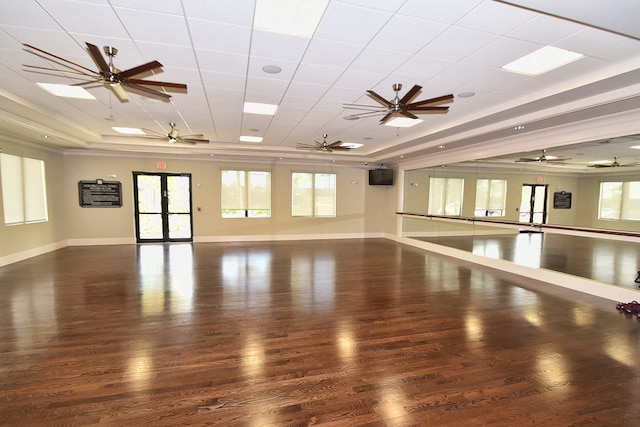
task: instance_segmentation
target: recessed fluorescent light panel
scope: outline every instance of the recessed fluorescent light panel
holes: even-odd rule
[[[344,142],[339,145],[342,147],[353,149],[358,148],[363,146],[363,144],[359,143],[348,142]]]
[[[424,120],[418,119],[414,119],[403,117],[396,117],[389,120],[385,123],[384,123],[386,126],[397,127],[405,128],[414,126],[422,122]]]
[[[503,70],[529,75],[539,75],[572,62],[583,57],[582,54],[550,46],[546,46],[531,53],[502,67]]]
[[[323,15],[329,0],[281,0],[277,1],[269,0],[257,0],[256,5],[254,21],[254,28],[271,32],[288,35],[310,38],[314,33]]]
[[[244,104],[244,112],[252,114],[269,115],[273,115],[277,112],[278,105],[258,103],[246,102]]]
[[[138,128],[118,127],[112,127],[115,131],[123,134],[134,135],[145,135],[144,131]]]
[[[83,88],[78,86],[72,86],[60,84],[41,83],[37,83],[39,86],[52,94],[56,96],[69,98],[82,99],[96,99],[94,96]]]
[[[240,136],[240,141],[242,142],[246,142],[259,143],[263,141],[263,139],[262,137],[254,136]]]

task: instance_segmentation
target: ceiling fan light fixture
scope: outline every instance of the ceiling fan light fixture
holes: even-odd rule
[[[421,119],[415,119],[403,117],[394,117],[385,122],[384,125],[392,127],[405,128],[412,127],[424,121]]]
[[[588,164],[589,165],[607,165],[613,163],[613,161],[611,160],[597,160],[593,161],[589,161]]]
[[[50,93],[56,96],[60,97],[80,99],[96,99],[93,95],[83,88],[78,86],[72,86],[60,84],[46,83],[37,83],[38,86]]]

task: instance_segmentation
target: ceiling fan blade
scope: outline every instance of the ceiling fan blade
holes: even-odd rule
[[[104,85],[110,89],[112,90],[112,91],[119,100],[121,102],[128,102],[129,98],[125,90],[122,86],[121,84],[113,84],[105,83]]]
[[[66,74],[71,74],[80,75],[88,77],[94,77],[95,73],[90,74],[79,70],[75,70],[68,66],[64,64],[60,64],[70,69],[68,70],[64,70],[53,68],[44,67],[32,65],[24,64],[22,65],[31,69],[49,71]],[[58,61],[53,61],[56,62]],[[26,70],[29,71],[31,70]]]
[[[208,140],[203,139],[189,138],[180,137],[176,140],[179,142],[183,142],[191,144],[206,143],[210,143],[210,141]]]
[[[188,134],[186,135],[181,135],[180,138],[187,139],[203,140],[204,136],[203,134]]]
[[[339,147],[342,143],[342,141],[336,141],[328,145],[328,147],[333,148]]]
[[[152,135],[163,138],[167,138],[167,135],[156,131],[144,128],[142,128],[142,131],[146,134]]]
[[[411,90],[406,93],[400,100],[400,104],[404,104],[406,105],[408,103],[421,91],[422,87],[418,85],[414,85]]]
[[[435,106],[433,107],[420,107],[406,108],[410,111],[420,113],[444,113],[448,112],[449,108],[448,106]]]
[[[141,65],[119,72],[118,75],[124,78],[131,77],[142,73],[162,67],[162,64],[159,62],[154,60],[145,64]]]
[[[518,162],[537,162],[541,160],[542,159],[536,158],[521,158],[515,161]]]
[[[100,70],[102,72],[106,73],[110,73],[111,71],[108,64],[104,58],[99,48],[95,45],[86,42],[89,53],[93,60]]]
[[[123,82],[121,85],[135,92],[141,92],[140,94],[147,97],[151,96],[162,100],[167,101],[171,98],[171,95],[166,94],[162,92],[147,88],[143,86],[135,84],[128,82]]]
[[[29,44],[22,44],[25,46],[29,48],[42,53],[58,60],[61,61],[65,62],[74,66],[78,68],[86,71],[95,75],[95,71],[83,66],[53,54],[33,46]],[[35,54],[39,57],[40,55]],[[65,64],[60,64],[63,65]]]
[[[383,124],[390,119],[394,112],[392,111],[388,113],[379,121],[379,124]]]
[[[391,102],[390,102],[371,90],[366,90],[367,94],[375,100],[387,107],[391,108],[392,106]]]
[[[412,109],[416,107],[424,106],[429,105],[435,105],[439,104],[452,102],[455,97],[451,94],[433,98],[415,102],[407,105],[407,108]]]
[[[141,85],[156,86],[160,86],[168,88],[187,89],[187,85],[185,84],[166,82],[149,80],[135,79],[128,79],[128,82],[134,84]]]
[[[346,109],[358,109],[360,110],[365,109],[381,111],[386,111],[386,109],[383,109],[379,106],[375,106],[363,104],[343,104],[343,108]]]
[[[418,119],[418,117],[410,112],[405,110],[406,111],[401,111],[400,114],[406,117],[413,119]]]

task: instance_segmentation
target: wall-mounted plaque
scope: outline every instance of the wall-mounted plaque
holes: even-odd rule
[[[101,180],[96,180],[92,181],[78,181],[79,199],[80,207],[122,207],[121,188],[121,182],[109,182]]]
[[[556,209],[570,209],[571,207],[572,193],[563,191],[558,192],[554,192],[553,203],[553,207]]]

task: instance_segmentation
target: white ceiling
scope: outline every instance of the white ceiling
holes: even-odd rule
[[[318,162],[331,159],[344,164],[423,162],[442,162],[522,152],[640,133],[640,36],[637,25],[640,3],[626,0],[591,1],[586,8],[583,1],[405,0],[330,0],[312,38],[290,36],[253,29],[255,0],[23,0],[0,2],[0,134],[68,150],[116,150],[248,160]],[[97,69],[86,51],[86,43],[118,48],[115,65],[122,70],[155,60],[163,64],[162,72],[149,78],[189,85],[186,93],[174,93],[167,104],[132,94],[128,103],[121,103],[104,87],[89,89],[97,101],[53,97],[34,82],[71,83],[68,77],[27,72],[23,64],[59,67],[24,50],[24,42],[86,67]],[[391,100],[393,83],[403,83],[403,93],[417,83],[424,88],[415,101],[452,93],[455,97],[447,115],[422,114],[423,122],[409,129],[379,125],[377,116],[354,121],[343,119],[354,112],[343,107],[351,103],[377,105],[366,93],[369,88]],[[568,65],[536,77],[501,71],[504,65],[547,44],[583,53],[585,57]],[[182,134],[204,134],[210,144],[176,145],[166,141],[119,136],[111,126],[138,127],[166,133],[173,121]],[[295,144],[321,140],[325,132],[329,143],[338,140],[365,144],[359,149],[329,154],[297,150]],[[241,107],[245,101],[278,104],[276,116],[244,114]],[[263,136],[263,143],[239,143],[240,135]],[[269,75],[261,67],[276,64],[283,72]],[[475,92],[471,98],[458,97],[463,92]]]

